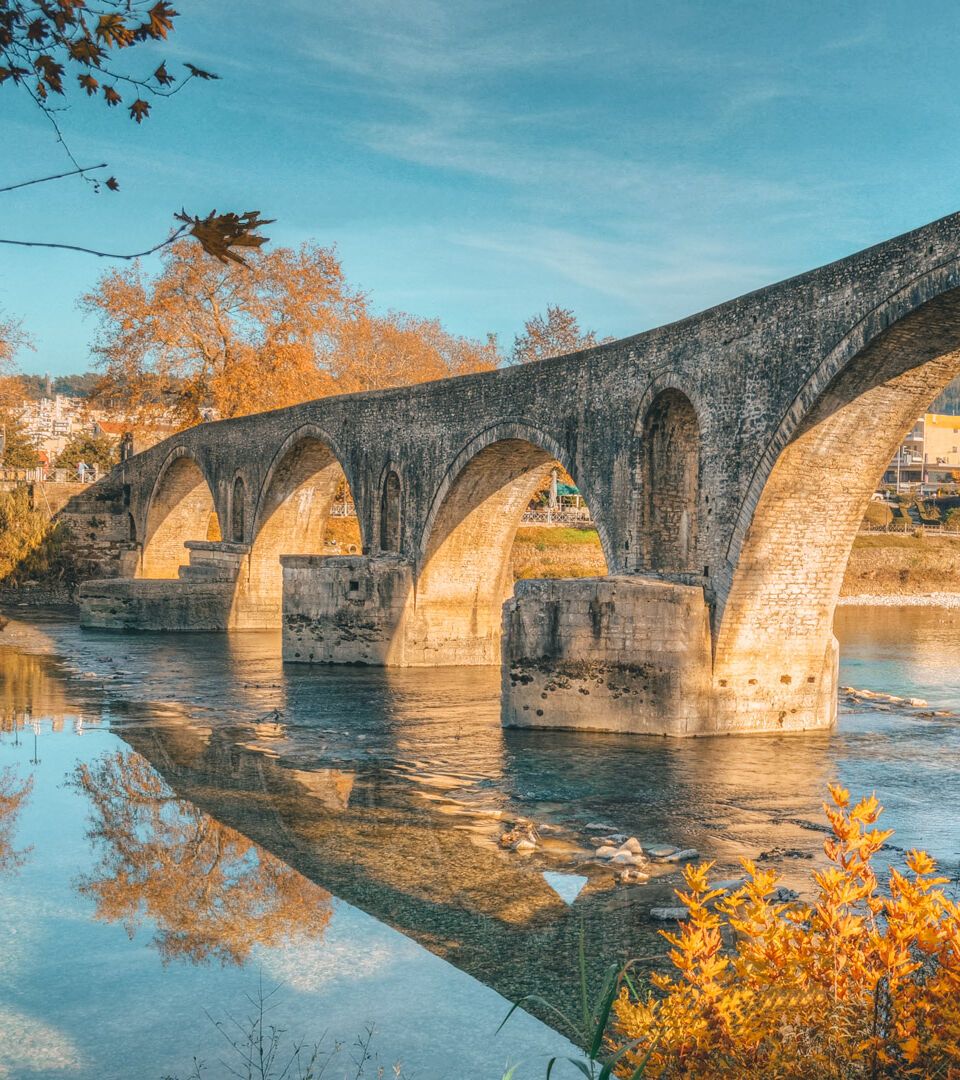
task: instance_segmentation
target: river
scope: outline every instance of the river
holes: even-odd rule
[[[5,917],[0,925],[0,1077],[190,1077],[197,1057],[210,1079],[239,1067],[236,1047],[264,997],[284,1055],[297,1040],[321,1041],[329,1080],[395,1074],[427,1080],[496,1080],[517,1061],[516,1080],[540,1080],[549,1055],[573,1051],[562,1035],[522,1010],[496,1033],[511,1001],[533,992],[572,1012],[577,1005],[577,951],[582,935],[593,980],[608,963],[664,952],[651,909],[669,902],[680,880],[677,866],[655,863],[649,883],[623,883],[590,856],[606,831],[699,850],[723,878],[737,875],[740,857],[761,858],[801,892],[823,857],[823,800],[828,782],[838,779],[857,795],[877,791],[896,836],[883,858],[896,861],[905,848],[925,847],[952,877],[960,864],[960,611],[850,608],[838,612],[842,684],[928,702],[926,706],[844,695],[837,730],[826,734],[674,740],[501,730],[498,720],[498,672],[482,669],[397,672],[282,666],[275,634],[181,635],[85,633],[63,616],[12,620],[0,637],[0,770],[0,897]],[[499,835],[519,817],[536,824],[542,842],[530,856],[500,849]]]

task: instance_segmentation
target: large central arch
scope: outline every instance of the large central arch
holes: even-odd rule
[[[483,431],[458,454],[435,494],[418,546],[413,602],[401,627],[403,664],[415,666],[439,664],[499,665],[503,602],[512,594],[511,549],[523,512],[556,461],[571,473],[573,461],[558,440],[527,424],[504,423]],[[602,520],[596,524],[609,566],[609,543]]]
[[[750,711],[770,713],[770,701],[782,701],[778,726],[827,726],[836,709],[835,680],[837,649],[831,626],[849,555],[872,493],[905,434],[947,383],[960,373],[960,294],[953,289],[900,317],[901,296],[891,298],[887,311],[875,313],[877,321],[888,326],[871,336],[860,326],[826,358],[787,417],[755,474],[728,552],[729,586],[721,597],[715,629],[714,681],[719,693],[748,726]]]
[[[283,577],[280,555],[323,555],[332,553],[325,541],[326,528],[338,489],[350,486],[332,439],[312,424],[298,429],[285,440],[275,455],[262,485],[249,533],[249,555],[238,579],[231,622],[235,628],[275,628],[281,625]]]

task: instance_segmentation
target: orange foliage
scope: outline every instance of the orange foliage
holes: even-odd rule
[[[89,836],[101,849],[96,870],[79,881],[79,891],[95,901],[98,920],[123,923],[131,938],[145,917],[156,926],[154,943],[165,963],[177,957],[198,963],[217,959],[223,965],[244,963],[254,946],[292,945],[321,936],[331,916],[330,895],[234,830],[222,825],[186,801],[178,799],[146,761],[135,753],[106,754],[93,765],[78,765],[73,782],[90,798],[92,812]]]
[[[0,872],[16,869],[21,865],[27,852],[15,848],[14,843],[17,821],[21,808],[32,790],[32,777],[22,782],[18,781],[13,769],[5,768],[0,771]]]
[[[8,409],[19,403],[23,396],[23,388],[15,373],[14,359],[19,349],[26,347],[31,347],[29,338],[23,331],[19,322],[12,319],[4,320],[0,318],[0,410]]]
[[[147,276],[139,265],[108,271],[81,304],[101,320],[95,348],[104,377],[95,397],[140,427],[167,421],[184,428],[202,420],[207,409],[222,419],[285,406],[327,395],[387,387],[496,367],[499,357],[494,343],[479,344],[449,334],[437,323],[400,314],[372,315],[362,294],[348,287],[334,249],[311,244],[250,254],[250,268],[213,262],[185,240],[175,244],[164,254],[162,271],[155,277]]]
[[[81,304],[100,317],[100,332],[94,348],[105,376],[96,396],[144,426],[163,417],[184,428],[202,420],[201,409],[210,408],[223,418],[284,406],[330,392],[331,377],[317,360],[330,354],[340,322],[356,311],[361,299],[348,290],[334,250],[313,245],[277,249],[255,257],[251,269],[212,261],[193,245],[183,240],[165,252],[161,274],[152,279],[138,266],[108,271]]]
[[[709,886],[709,863],[685,870],[686,891],[677,891],[689,914],[676,933],[664,932],[677,975],[653,975],[654,993],[638,999],[623,988],[615,1007],[617,1036],[637,1044],[621,1059],[620,1076],[740,1078],[744,1077],[811,1078],[960,1076],[960,907],[945,894],[933,860],[919,850],[907,854],[907,873],[891,869],[888,894],[882,894],[872,860],[892,833],[874,828],[882,809],[873,796],[851,808],[847,790],[831,787],[832,805],[825,808],[834,836],[824,844],[831,867],[813,875],[816,891],[812,903],[787,904],[774,902],[775,874],[744,861],[747,883],[729,897]]]
[[[496,369],[500,359],[495,342],[490,337],[484,345],[445,332],[438,320],[426,320],[400,313],[379,317],[360,310],[356,317],[344,323],[341,328],[333,361],[337,393],[343,393],[386,388],[470,373]]]

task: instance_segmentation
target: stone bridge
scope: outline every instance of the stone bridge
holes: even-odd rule
[[[393,665],[493,664],[503,662],[505,723],[675,734],[823,728],[835,721],[837,654],[831,623],[848,556],[870,495],[907,429],[960,369],[960,215],[954,215],[840,261],[644,334],[540,363],[380,392],[342,396],[192,428],[123,463],[105,483],[120,485],[129,539],[119,579],[88,582],[81,588],[84,625],[153,629],[246,629],[282,626],[285,660]],[[596,521],[609,573],[607,578],[528,582],[511,587],[509,556],[519,518],[554,461],[573,475]],[[363,553],[325,557],[324,525],[345,478],[357,508]]]

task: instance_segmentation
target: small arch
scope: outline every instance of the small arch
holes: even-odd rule
[[[128,512],[127,516],[128,520],[128,538],[131,543],[136,543],[137,539],[137,530],[136,521],[132,513]]]
[[[331,511],[339,493],[352,503],[351,488],[338,454],[327,437],[311,424],[299,429],[286,439],[275,456],[260,491],[251,534],[251,547],[245,574],[241,576],[235,597],[232,624],[238,628],[268,628],[280,626],[283,576],[280,558],[284,555],[339,555],[350,546],[347,540],[333,539],[329,534]],[[359,524],[352,520],[354,536]]]
[[[238,475],[234,481],[231,496],[231,540],[235,543],[243,543],[245,539],[246,493],[246,487],[242,477]]]
[[[638,528],[641,568],[667,573],[696,571],[699,534],[700,471],[700,426],[694,406],[686,394],[676,388],[666,388],[656,394],[643,416],[639,444],[639,476],[640,510]]]
[[[188,550],[183,546],[187,540],[204,540],[220,534],[220,525],[212,493],[203,470],[183,446],[176,448],[168,457],[158,473],[146,511],[140,572],[141,577],[166,579],[179,577],[179,568],[189,562]]]
[[[400,552],[402,535],[402,487],[400,478],[396,470],[391,468],[387,472],[382,485],[380,507],[380,550],[384,552]]]

